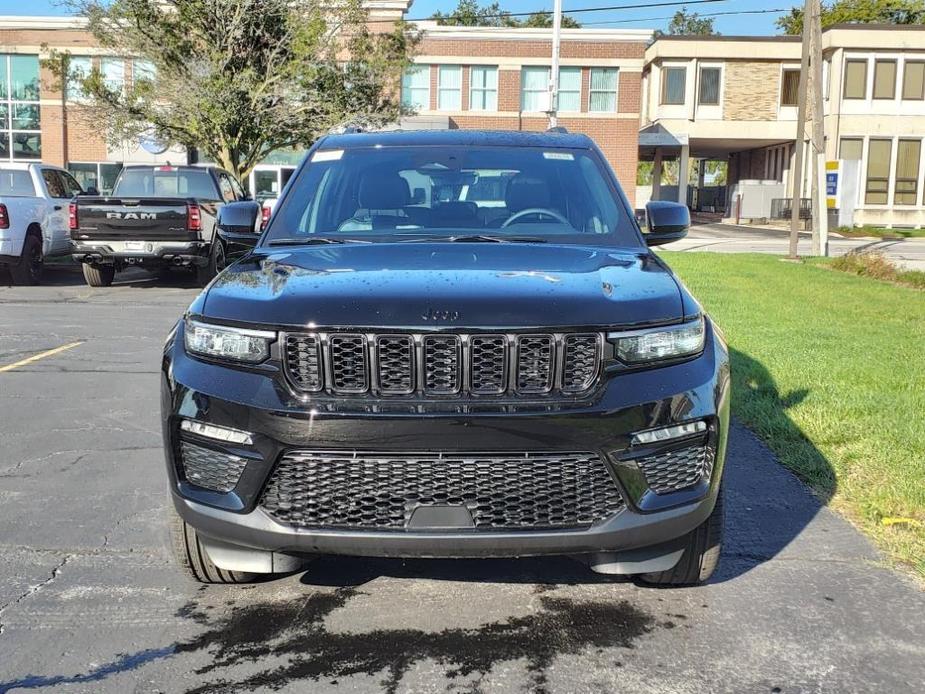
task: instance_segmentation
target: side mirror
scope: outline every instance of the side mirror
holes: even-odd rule
[[[260,217],[260,205],[253,201],[241,201],[225,204],[218,210],[216,225],[218,235],[226,244],[251,248],[256,245],[260,237],[257,224]]]
[[[84,195],[96,197],[100,196],[100,192],[96,187],[90,186],[84,191]]]
[[[646,206],[646,213],[648,220],[648,233],[643,234],[647,246],[655,246],[670,243],[686,237],[690,226],[690,212],[686,205],[680,203],[665,201],[650,201]]]

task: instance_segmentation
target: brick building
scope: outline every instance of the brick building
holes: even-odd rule
[[[403,102],[418,113],[406,121],[408,126],[429,124],[438,127],[542,131],[548,127],[547,96],[551,58],[551,29],[440,26],[430,22],[419,22],[423,35],[413,66],[405,74],[402,87]],[[647,30],[564,29],[561,36],[558,123],[572,132],[586,133],[599,144],[632,201],[635,191],[640,113],[640,87],[646,47],[653,33]]]

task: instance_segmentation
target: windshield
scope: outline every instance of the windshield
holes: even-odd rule
[[[412,147],[377,147],[342,150],[317,150],[299,175],[276,211],[263,243],[310,242],[314,239],[386,240],[446,239],[453,240],[521,240],[639,246],[633,222],[605,176],[597,154],[584,150],[502,147],[462,148],[435,146]]]
[[[217,200],[219,195],[208,171],[195,169],[153,168],[124,169],[112,194],[116,197],[188,197],[206,200]]]

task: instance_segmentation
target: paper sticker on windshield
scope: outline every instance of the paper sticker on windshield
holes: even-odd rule
[[[543,155],[545,159],[553,160],[574,161],[574,157],[573,154],[565,152],[544,152]]]
[[[341,159],[344,152],[343,150],[319,150],[314,153],[311,160],[313,163],[317,162],[336,161]]]

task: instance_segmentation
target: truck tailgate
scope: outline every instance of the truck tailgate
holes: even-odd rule
[[[188,229],[188,206],[197,204],[193,199],[173,198],[113,198],[80,196],[76,199],[77,213],[77,229],[72,229],[71,236],[73,240],[196,240],[199,232]]]

